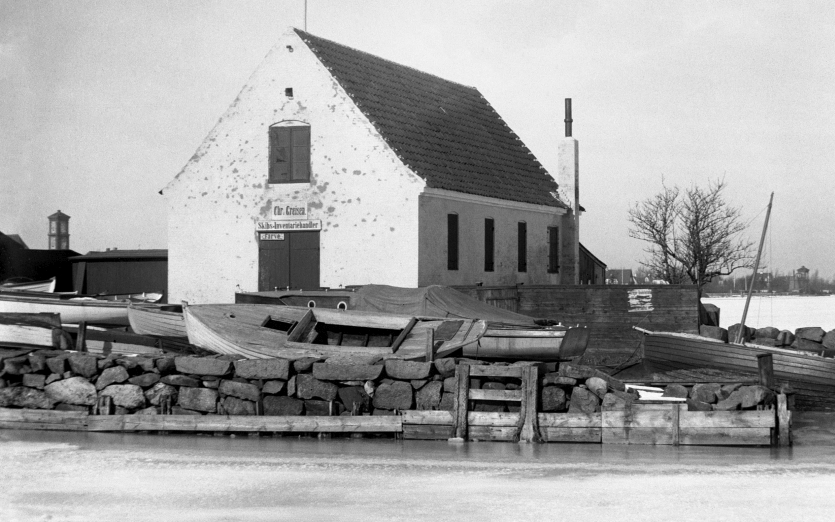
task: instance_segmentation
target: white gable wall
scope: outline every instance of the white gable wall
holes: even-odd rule
[[[307,205],[310,219],[320,219],[320,285],[329,287],[373,283],[412,287],[418,284],[418,201],[425,182],[406,168],[340,86],[293,31],[286,32],[179,175],[163,190],[169,204],[169,301],[187,300],[193,303],[232,302],[236,291],[258,290],[258,246],[256,220],[271,219],[272,205],[280,203]],[[311,179],[310,183],[268,184],[269,126],[282,120],[298,120],[311,125]],[[293,100],[284,96],[286,87],[293,87]]]

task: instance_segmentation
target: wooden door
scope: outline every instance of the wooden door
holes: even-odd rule
[[[284,239],[264,239],[263,232],[259,241],[259,291],[266,291],[285,288],[310,290],[319,288],[319,232],[286,232],[279,234],[272,233],[267,236],[274,237],[279,236]]]

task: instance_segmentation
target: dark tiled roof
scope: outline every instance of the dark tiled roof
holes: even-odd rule
[[[124,250],[115,249],[105,251],[92,251],[80,256],[76,256],[69,258],[71,262],[90,261],[113,260],[149,260],[153,259],[162,260],[167,260],[168,256],[167,249]]]
[[[297,30],[298,34],[341,85],[406,165],[426,181],[428,187],[549,206],[566,206],[551,195],[557,190],[557,184],[523,143],[475,88],[464,86]]]

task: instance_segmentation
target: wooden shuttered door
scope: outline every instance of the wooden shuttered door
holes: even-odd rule
[[[527,272],[527,226],[525,222],[519,222],[518,225],[517,235],[518,239],[518,249],[517,258],[518,272]]]
[[[548,273],[555,273],[559,272],[559,227],[548,227],[549,256],[548,263]]]
[[[448,214],[447,227],[447,238],[448,270],[458,270],[459,260],[459,243],[458,214]]]
[[[484,260],[484,269],[486,272],[490,272],[494,271],[494,241],[495,237],[494,232],[494,219],[486,218],[484,229],[485,234],[484,245],[485,249]]]
[[[269,138],[270,152],[269,183],[275,183],[304,182],[310,179],[310,126],[284,126],[282,127],[270,127]]]

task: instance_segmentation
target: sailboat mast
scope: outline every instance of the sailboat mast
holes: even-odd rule
[[[770,198],[763,228],[757,254],[755,261],[751,282],[748,291],[739,330],[738,330],[735,342],[741,345],[745,329],[745,322],[749,306],[753,291],[754,283],[759,265],[762,251],[772,207],[773,197],[774,193],[772,191]]]

